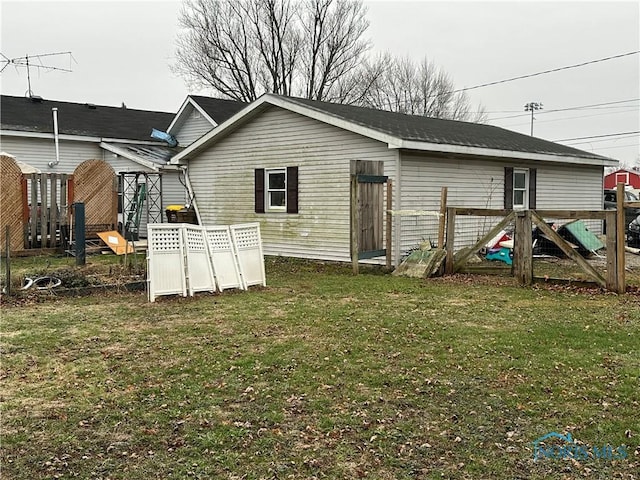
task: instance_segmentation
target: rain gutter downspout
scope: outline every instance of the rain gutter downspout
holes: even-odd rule
[[[58,109],[54,107],[52,110],[53,115],[54,137],[56,157],[55,161],[48,162],[48,165],[51,169],[59,164],[59,141],[58,118]]]

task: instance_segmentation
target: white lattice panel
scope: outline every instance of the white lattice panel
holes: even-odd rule
[[[175,294],[180,294],[184,296],[187,294],[185,276],[184,251],[181,226],[174,224],[148,224],[148,255],[147,259],[148,265],[147,273],[148,279],[148,295],[151,302],[155,301],[156,296]]]
[[[221,291],[228,288],[245,288],[241,279],[236,256],[231,237],[230,231],[228,226],[214,226],[210,227],[205,227],[210,256],[217,285]]]
[[[236,250],[241,277],[246,287],[253,285],[266,285],[266,280],[259,223],[254,223],[250,224],[230,225],[232,240]]]
[[[212,266],[207,248],[204,228],[196,225],[183,225],[187,270],[187,283],[190,296],[196,292],[205,291],[215,292],[215,284]]]

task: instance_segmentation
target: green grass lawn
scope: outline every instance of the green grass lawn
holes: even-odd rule
[[[420,280],[392,277],[371,269],[354,278],[348,266],[268,259],[267,268],[268,287],[193,298],[162,298],[149,305],[143,293],[102,294],[79,298],[50,298],[45,302],[2,307],[0,392],[2,479],[76,478],[115,479],[185,478],[264,479],[563,478],[639,478],[640,455],[640,298],[560,288],[518,288],[508,279],[460,276],[446,279]],[[533,440],[551,431],[570,434],[584,449],[624,446],[618,458],[534,459]]]

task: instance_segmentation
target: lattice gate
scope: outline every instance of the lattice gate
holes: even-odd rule
[[[22,251],[24,247],[23,241],[24,231],[23,193],[22,172],[19,166],[12,157],[0,155],[0,243],[3,253],[6,247],[5,233],[7,225],[10,230],[10,251]]]
[[[86,234],[87,238],[97,237],[98,232],[113,230],[117,227],[117,211],[118,201],[117,178],[113,169],[107,162],[93,159],[83,162],[74,170],[74,193],[73,198],[74,202],[83,202],[85,206],[85,214]]]

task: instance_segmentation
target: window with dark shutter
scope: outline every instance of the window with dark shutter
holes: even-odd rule
[[[537,173],[535,168],[529,168],[529,200],[528,209],[536,209],[536,191],[537,177]]]
[[[531,209],[536,209],[537,177],[537,170],[534,168],[525,169],[521,168],[504,167],[504,208],[510,210],[515,208],[520,209],[524,208]]]
[[[265,213],[265,196],[264,192],[265,184],[265,169],[255,169],[255,183],[254,187],[255,197],[255,213]]]
[[[255,203],[255,213],[278,212],[285,212],[291,214],[295,214],[299,213],[298,204],[298,167],[286,167],[288,168],[268,169],[255,169],[255,183],[254,187]]]
[[[287,167],[286,174],[286,209],[287,213],[294,214],[298,214],[298,167]]]
[[[504,207],[507,211],[513,209],[513,167],[504,167]]]

